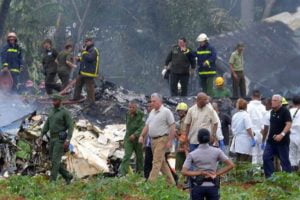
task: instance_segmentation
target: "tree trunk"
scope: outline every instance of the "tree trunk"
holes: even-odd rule
[[[264,19],[270,16],[271,14],[272,9],[274,5],[276,2],[276,0],[265,0],[265,6],[263,14],[262,19]]]
[[[245,25],[247,26],[252,24],[254,21],[255,12],[254,11],[254,0],[241,0],[241,22]]]
[[[0,38],[2,38],[4,33],[5,25],[6,20],[9,13],[9,11],[11,0],[3,0],[0,10],[0,20],[1,18],[0,23]]]

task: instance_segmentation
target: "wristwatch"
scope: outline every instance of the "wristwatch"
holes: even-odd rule
[[[283,132],[281,132],[280,135],[282,135],[284,137],[286,134]]]

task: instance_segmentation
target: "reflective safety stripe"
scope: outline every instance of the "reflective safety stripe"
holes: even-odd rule
[[[98,75],[99,67],[100,58],[100,54],[97,48],[94,48],[97,54],[96,68],[96,73],[95,71],[96,75]]]
[[[204,72],[199,72],[199,75],[211,75],[216,74],[216,71],[202,71]]]
[[[16,49],[10,48],[6,50],[8,51],[6,52],[12,52],[17,53],[19,51]]]
[[[84,51],[83,50],[82,55],[88,54],[88,51]]]
[[[197,54],[201,55],[210,54],[211,54],[211,51],[197,51]]]
[[[182,53],[186,54],[190,52],[190,50],[189,49],[185,49],[187,50]]]
[[[95,50],[97,54],[96,63],[95,73],[84,72],[82,71],[79,73],[82,75],[90,77],[97,77],[98,75],[99,67],[99,63],[100,57],[99,59],[100,55],[98,49],[94,48],[94,50]],[[84,53],[83,51],[82,55]]]
[[[11,73],[12,72],[20,73],[20,70],[15,68],[10,69]]]
[[[85,76],[92,77],[97,77],[97,74],[85,72],[81,71],[80,74]]]

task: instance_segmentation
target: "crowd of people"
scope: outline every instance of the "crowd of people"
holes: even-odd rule
[[[197,199],[205,196],[209,199],[217,199],[219,186],[217,178],[236,166],[247,164],[263,167],[266,179],[274,174],[275,168],[289,173],[298,170],[300,158],[299,137],[300,116],[298,112],[300,105],[300,96],[294,96],[293,104],[289,106],[284,98],[277,94],[270,99],[262,100],[260,91],[254,90],[252,94],[252,99],[248,102],[240,97],[235,103],[235,108],[228,114],[218,109],[222,101],[214,101],[205,93],[199,92],[194,103],[190,108],[186,102],[179,102],[176,108],[177,116],[163,104],[162,96],[156,93],[151,95],[151,100],[148,105],[148,116],[144,121],[136,102],[130,102],[126,123],[128,127],[125,138],[125,157],[121,164],[121,176],[126,175],[129,167],[129,158],[136,152],[137,173],[143,173],[142,167],[144,163],[144,177],[151,182],[156,181],[160,171],[166,176],[167,182],[171,185],[175,185],[178,181],[175,173],[167,162],[171,146],[175,145],[175,169],[177,173],[190,177],[188,180],[192,199]],[[216,164],[221,161],[225,163],[225,167],[220,169]],[[142,162],[142,155],[143,144],[145,148],[145,162]],[[274,165],[276,158],[280,163],[281,167]],[[131,125],[136,124],[134,129]]]
[[[300,152],[300,116],[299,112],[300,104],[300,96],[295,96],[291,108],[283,97],[277,94],[268,100],[263,101],[259,90],[252,91],[251,101],[247,102],[244,98],[246,94],[243,53],[244,45],[239,43],[229,59],[229,64],[233,79],[233,97],[238,98],[235,103],[235,109],[225,112],[220,108],[225,101],[213,99],[228,99],[232,96],[225,86],[224,77],[216,77],[216,49],[209,44],[209,38],[203,33],[196,38],[200,45],[195,53],[186,46],[186,38],[180,38],[167,57],[163,76],[169,75],[171,96],[188,95],[188,89],[189,75],[194,73],[197,64],[202,92],[197,94],[194,104],[189,105],[185,102],[179,102],[176,108],[177,115],[164,105],[162,96],[157,93],[152,94],[147,106],[147,115],[140,109],[137,102],[131,101],[128,106],[128,112],[126,116],[126,134],[124,140],[125,155],[120,166],[119,175],[124,176],[128,173],[131,159],[134,152],[136,160],[136,172],[143,175],[150,182],[155,182],[161,172],[166,178],[168,184],[176,186],[177,182],[177,173],[190,178],[186,180],[190,188],[192,199],[219,199],[219,177],[241,163],[259,164],[263,166],[265,177],[269,178],[279,166],[274,166],[274,159],[280,161],[282,171],[290,172],[299,170]],[[66,44],[63,51],[58,52],[53,48],[51,40],[47,39],[42,44],[44,52],[42,61],[46,92],[53,98],[53,107],[42,131],[42,136],[50,132],[50,156],[52,164],[51,175],[51,180],[55,181],[59,172],[69,184],[73,176],[66,171],[61,162],[61,158],[65,149],[69,147],[73,129],[72,118],[66,108],[61,106],[63,97],[56,93],[63,91],[69,85],[72,72],[76,66],[73,58],[80,64],[73,97],[74,102],[82,99],[81,92],[84,85],[86,86],[88,104],[95,103],[94,79],[98,77],[99,69],[99,51],[94,45],[93,38],[86,38],[79,55],[75,57],[72,55],[73,47],[71,43]],[[19,76],[23,68],[22,51],[17,42],[17,37],[15,33],[9,33],[7,37],[7,45],[2,49],[1,56],[3,71],[9,71],[13,80],[12,90],[18,91]],[[175,146],[175,172],[171,167],[168,161],[171,146]],[[221,168],[217,167],[219,162],[224,162],[225,166]],[[61,80],[61,84],[55,83],[56,75]],[[178,91],[178,83],[182,85]],[[230,158],[235,158],[235,164]],[[214,82],[216,87],[212,87]]]
[[[62,92],[70,83],[71,81],[73,71],[78,71],[75,83],[75,91],[72,100],[76,102],[83,98],[81,94],[84,85],[86,87],[87,95],[87,102],[92,105],[95,101],[95,78],[97,78],[99,74],[99,67],[100,57],[99,50],[94,46],[94,42],[92,38],[88,37],[84,39],[84,44],[79,51],[79,55],[75,56],[73,54],[74,48],[72,43],[66,43],[63,50],[59,52],[54,48],[51,39],[46,39],[42,42],[43,54],[41,59],[42,63],[42,68],[41,70],[45,78],[43,84],[40,84],[40,89],[45,88],[46,92],[49,96],[54,93]],[[23,60],[23,52],[19,45],[16,33],[10,32],[7,36],[7,44],[1,49],[1,54],[2,72],[10,72],[13,84],[11,88],[13,92],[19,92],[20,88],[20,83],[19,79],[24,67]],[[59,77],[60,83],[56,82]],[[80,69],[76,69],[78,64]]]

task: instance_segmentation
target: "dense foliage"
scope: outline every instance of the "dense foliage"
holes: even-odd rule
[[[61,180],[54,184],[49,182],[45,177],[41,176],[30,177],[24,176],[13,176],[6,180],[0,180],[0,186],[1,190],[0,199],[50,199],[92,199],[115,200],[163,200],[188,199],[188,192],[174,187],[168,187],[162,178],[155,184],[146,183],[143,179],[135,175],[131,175],[121,178],[105,178],[101,176],[91,178],[84,180],[78,180],[68,186]],[[245,180],[235,180],[231,173],[230,181],[223,180],[221,192],[221,199],[228,200],[234,199],[237,200],[257,200],[261,199],[284,200],[294,200],[299,199],[300,193],[300,176],[297,174],[278,173],[270,179],[264,180],[261,175],[259,180],[250,180],[250,176],[245,175]],[[239,173],[235,171],[234,173]]]

